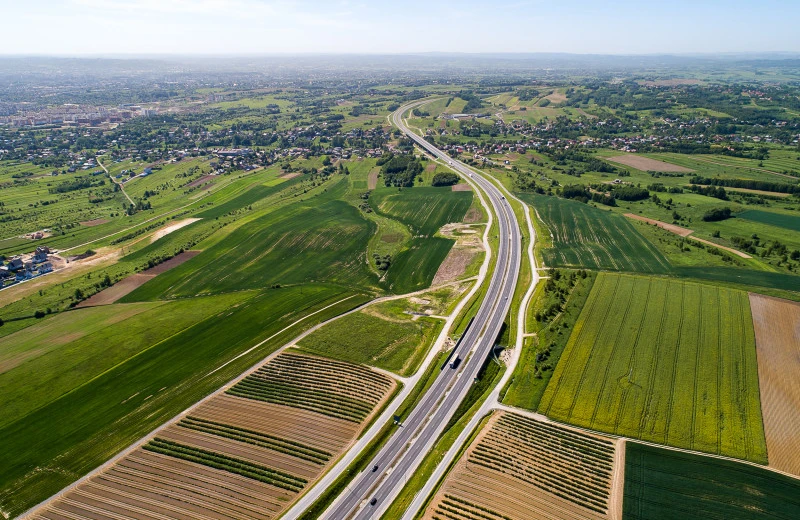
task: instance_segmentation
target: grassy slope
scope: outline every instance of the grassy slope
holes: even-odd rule
[[[214,298],[209,297],[166,303],[117,304],[101,307],[74,310],[42,321],[28,329],[0,339],[0,349],[3,369],[0,373],[0,408],[4,409],[0,421],[0,427],[15,421],[91,380],[106,371],[165,339],[186,329],[194,324],[240,303],[254,294],[238,293]]]
[[[625,466],[625,480],[623,506],[623,519],[630,520],[661,518],[745,519],[792,519],[800,517],[800,481],[763,469],[739,463],[684,453],[633,443],[627,443]]]
[[[375,280],[368,268],[364,256],[367,243],[375,228],[374,224],[362,217],[357,209],[337,198],[346,185],[340,181],[336,187],[313,201],[294,204],[280,211],[269,213],[234,231],[191,260],[149,282],[126,297],[124,301],[132,301],[268,287],[273,284],[290,284],[324,280],[351,286],[374,287]]]
[[[754,336],[747,294],[739,291],[674,280],[616,275],[600,273],[539,406],[540,411],[557,420],[597,430],[675,446],[766,463],[766,450],[760,406]]]
[[[329,285],[308,285],[302,288],[287,288],[265,292],[240,305],[203,320],[116,366],[23,418],[0,429],[0,436],[4,441],[4,448],[0,453],[0,508],[15,515],[52,494],[98,465],[164,421],[219,387],[268,354],[302,330],[364,302],[363,294],[336,305],[278,335],[260,347],[238,358],[258,342],[274,334],[301,317],[332,304],[354,293]]]

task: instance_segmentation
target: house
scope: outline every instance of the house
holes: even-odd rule
[[[43,262],[39,267],[39,274],[43,274],[48,273],[53,271],[53,267],[51,263],[49,262]]]
[[[33,256],[33,262],[37,264],[39,263],[46,262],[49,254],[50,254],[50,250],[46,245],[37,247]]]
[[[21,258],[15,258],[8,262],[7,268],[11,272],[16,272],[23,269],[24,268],[24,264]]]

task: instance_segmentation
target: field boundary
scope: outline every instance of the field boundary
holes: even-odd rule
[[[632,213],[625,213],[624,216],[634,220],[640,221],[648,224],[655,225],[660,228],[684,238],[687,238],[731,253],[745,259],[752,259],[750,255],[732,248],[715,243],[708,240],[699,238],[693,235],[695,231],[690,229],[634,214]]]

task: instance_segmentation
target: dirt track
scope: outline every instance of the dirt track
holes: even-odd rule
[[[769,463],[771,467],[800,476],[800,391],[800,303],[751,293],[750,300],[756,339],[760,394]]]

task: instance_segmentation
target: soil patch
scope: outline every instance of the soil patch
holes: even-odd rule
[[[784,198],[790,197],[793,195],[789,193],[772,192],[760,190],[750,189],[745,188],[725,187],[724,190],[731,192],[746,193],[767,196],[767,197]]]
[[[480,251],[475,248],[462,248],[457,246],[452,248],[445,259],[439,267],[432,282],[432,286],[440,285],[457,279],[465,273],[466,269],[470,264],[474,258]]]
[[[207,175],[201,176],[201,177],[193,181],[186,185],[188,187],[192,188],[197,187],[211,180],[216,176],[209,174]]]
[[[94,295],[78,304],[77,308],[89,307],[101,305],[108,305],[114,303],[156,276],[183,263],[192,258],[202,251],[192,250],[186,251],[142,273],[133,274],[110,287]]]
[[[472,189],[470,185],[466,183],[460,183],[452,186],[452,191],[456,192],[463,191],[472,191]]]
[[[751,293],[749,296],[755,332],[758,364],[759,386],[769,465],[777,469],[800,476],[800,427],[800,352],[800,303]]]
[[[197,221],[202,219],[196,218],[189,218],[174,222],[166,226],[161,228],[155,232],[152,236],[150,240],[151,243],[173,232]]]
[[[180,265],[201,253],[203,251],[197,250],[189,250],[179,254],[168,260],[159,264],[152,268],[145,271],[145,274],[150,274],[155,275],[160,274]]]
[[[372,190],[376,189],[377,185],[378,177],[379,172],[378,169],[372,169],[374,170],[370,172],[368,176],[368,190]]]
[[[156,276],[155,274],[147,274],[137,273],[126,278],[106,289],[95,294],[77,305],[76,308],[80,308],[111,304],[128,294]]]
[[[290,173],[285,173],[278,178],[285,179],[292,179],[302,175],[302,172],[288,172]]]
[[[434,164],[430,164],[426,167],[426,171],[430,173],[435,171],[437,166],[434,162]]]
[[[108,219],[100,218],[97,219],[90,220],[86,221],[83,221],[79,222],[80,225],[88,227],[91,227],[107,223],[110,221]]]
[[[671,172],[685,172],[683,173],[693,172],[694,170],[669,163],[652,159],[646,157],[634,155],[621,155],[619,156],[605,158],[606,160],[632,167],[639,170],[644,171]]]

